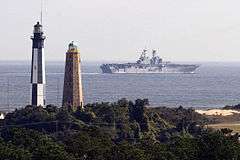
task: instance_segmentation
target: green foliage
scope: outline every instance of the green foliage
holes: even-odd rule
[[[148,118],[145,113],[145,105],[149,104],[148,103],[148,100],[142,100],[138,99],[137,101],[136,99],[135,105],[131,103],[129,106],[130,118],[133,120],[137,121],[140,125],[141,131],[144,132],[148,132],[149,130]]]
[[[134,145],[130,145],[129,143],[124,142],[117,145],[118,146],[113,147],[111,152],[112,158],[114,160],[147,160],[147,156],[144,154],[144,150],[142,150],[133,146]]]
[[[203,125],[208,122],[208,119],[207,119],[203,116],[197,113],[192,109],[191,108],[187,109],[186,109],[181,106],[178,108],[171,108],[163,107],[153,108],[152,111],[158,113],[159,113],[160,117],[162,118],[171,124],[175,126],[179,125],[180,128],[178,129],[182,129],[185,127],[187,127],[188,123],[195,123],[199,125]],[[186,125],[182,124],[182,125],[178,123],[186,123],[184,124]]]
[[[25,159],[28,160],[39,160],[43,159],[56,160],[83,160],[161,160],[203,160],[207,159],[216,160],[230,160],[240,159],[240,145],[238,139],[238,135],[232,135],[232,131],[228,129],[223,129],[220,131],[215,131],[207,130],[201,127],[207,120],[202,116],[196,113],[191,109],[162,107],[158,108],[149,108],[145,107],[150,104],[147,99],[142,100],[138,99],[134,103],[125,99],[122,99],[114,103],[98,103],[86,105],[84,110],[80,108],[75,112],[66,108],[59,108],[50,104],[45,108],[28,106],[7,115],[0,130],[0,159],[19,160]]]
[[[181,136],[173,137],[170,142],[169,147],[170,151],[178,158],[176,159],[185,160],[196,160],[200,158],[199,153],[199,144],[197,140],[189,135],[183,135]]]
[[[68,153],[72,153],[77,159],[81,159],[98,160],[102,160],[107,158],[111,149],[112,145],[113,145],[112,141],[105,136],[97,133],[96,131],[94,135],[92,135],[88,132],[82,132],[78,133],[66,135],[64,140],[65,148]]]
[[[53,121],[55,118],[54,114],[50,113],[42,108],[43,107],[26,106],[25,108],[20,110],[16,110],[15,112],[7,114],[5,118],[5,122],[7,125],[11,125],[26,124],[30,122],[33,123],[38,122],[42,122]]]
[[[37,160],[46,159],[59,160],[63,160],[68,158],[71,159],[71,156],[66,152],[64,150],[63,146],[60,145],[53,141],[49,136],[45,135],[33,130],[16,128],[11,128],[13,129],[7,129],[3,131],[2,130],[1,136],[6,143],[9,143],[17,147],[21,147],[27,150],[31,153],[32,153],[32,159]]]
[[[86,123],[90,123],[93,122],[96,117],[95,113],[90,111],[86,111],[78,109],[74,114],[75,117],[80,120]]]
[[[3,142],[0,142],[0,159],[7,160],[31,160],[31,158],[32,154],[29,151],[22,148],[17,147],[13,145],[10,143],[7,144]]]
[[[176,158],[172,152],[171,153],[167,145],[165,144],[154,141],[152,139],[146,138],[148,139],[141,139],[139,143],[137,145],[140,149],[144,150],[145,154],[147,158],[147,159],[152,160],[175,160]]]
[[[220,131],[206,131],[205,133],[204,131],[198,139],[200,148],[200,157],[202,157],[202,159],[221,160],[232,159],[230,160],[240,159],[240,145],[238,139],[238,137],[234,136],[226,136]]]

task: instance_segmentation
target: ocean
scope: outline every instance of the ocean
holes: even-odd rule
[[[84,99],[85,103],[103,102],[112,102],[122,98],[126,98],[133,101],[139,98],[148,98],[151,106],[155,107],[158,106],[177,107],[181,105],[184,107],[205,108],[222,107],[226,105],[234,105],[240,103],[240,64],[236,63],[202,63],[200,68],[196,72],[195,74],[102,74],[99,68],[99,63],[87,63],[82,65],[82,74],[84,94]],[[23,62],[0,62],[0,111],[9,111],[26,106],[30,101],[30,64]],[[61,105],[63,88],[64,72],[64,62],[48,62],[46,66],[47,82],[46,94],[47,100],[47,104]]]

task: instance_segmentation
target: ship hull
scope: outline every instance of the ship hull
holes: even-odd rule
[[[115,74],[134,73],[132,74],[141,73],[180,73],[194,73],[195,71],[199,66],[200,65],[191,65],[173,64],[165,64],[152,66],[150,65],[140,65],[133,63],[129,63],[125,64],[104,64],[100,66],[101,69],[103,73],[114,74]]]

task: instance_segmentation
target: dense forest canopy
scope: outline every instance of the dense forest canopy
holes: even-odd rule
[[[49,105],[45,108],[39,107],[27,106],[23,109],[20,109],[6,115],[6,118],[2,122],[0,133],[0,159],[17,160],[39,160],[43,159],[60,160],[122,160],[208,160],[234,160],[240,159],[240,146],[237,134],[231,134],[231,130],[225,129],[218,131],[207,129],[203,127],[208,121],[205,117],[197,113],[192,109],[158,107],[160,108],[148,108],[148,99],[139,99],[134,102],[129,101],[125,99],[122,99],[114,103],[101,103],[87,104],[84,110],[78,109],[75,113],[71,109]]]

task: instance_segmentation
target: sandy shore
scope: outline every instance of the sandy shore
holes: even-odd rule
[[[230,116],[234,114],[240,114],[240,112],[235,110],[230,110],[216,109],[211,109],[209,110],[195,110],[195,112],[199,113],[199,114],[211,116]]]

